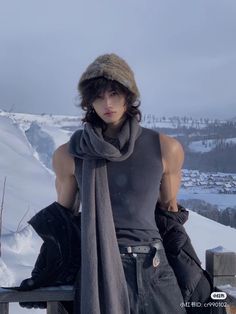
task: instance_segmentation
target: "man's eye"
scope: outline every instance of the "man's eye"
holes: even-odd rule
[[[111,94],[113,96],[117,95],[117,92],[116,91],[112,91]]]

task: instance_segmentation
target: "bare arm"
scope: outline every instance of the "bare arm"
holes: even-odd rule
[[[163,168],[163,176],[161,181],[160,192],[159,200],[162,206],[169,211],[178,211],[177,200],[177,194],[179,190],[181,182],[181,169],[183,164],[184,158],[184,152],[181,144],[177,140],[165,135],[160,134],[160,140],[162,156]]]
[[[53,156],[53,167],[56,175],[56,179],[55,183],[57,194],[57,202],[63,206],[72,209],[75,202],[77,190],[78,190],[77,183],[74,174],[74,161],[73,157],[69,154],[68,149],[68,143],[61,145],[54,153]]]

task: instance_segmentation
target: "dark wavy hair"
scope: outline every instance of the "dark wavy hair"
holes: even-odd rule
[[[81,108],[85,111],[85,115],[82,121],[84,122],[88,122],[96,126],[99,126],[106,130],[106,123],[97,115],[95,111],[92,107],[92,104],[98,96],[103,95],[107,91],[115,91],[116,93],[124,95],[125,99],[125,103],[127,107],[125,114],[129,117],[136,117],[138,121],[141,121],[141,111],[138,109],[141,103],[137,98],[135,94],[133,93],[127,88],[118,82],[114,80],[110,80],[103,77],[100,77],[92,79],[86,80],[80,84],[79,88],[81,101],[80,104]]]

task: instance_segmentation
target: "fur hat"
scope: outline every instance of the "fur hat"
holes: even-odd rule
[[[140,94],[137,86],[135,81],[134,74],[132,70],[126,62],[125,60],[116,55],[117,54],[111,53],[113,54],[106,54],[102,55],[95,59],[95,61],[90,64],[82,75],[79,81],[78,88],[81,93],[81,86],[84,81],[91,79],[100,77],[104,77],[110,80],[114,80],[118,82],[127,88],[139,98]]]

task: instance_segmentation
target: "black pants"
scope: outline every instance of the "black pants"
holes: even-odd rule
[[[123,265],[127,283],[131,310],[131,314],[182,314],[186,312],[183,306],[183,302],[182,295],[176,280],[173,270],[168,264],[164,249],[160,249],[158,252],[160,263],[157,267],[153,267],[152,262],[153,256],[151,253],[147,254],[129,254],[121,255]]]
[[[157,267],[152,266],[153,253],[143,254],[121,254],[122,261],[128,289],[130,305],[130,314],[185,314],[186,312],[183,306],[183,298],[173,271],[168,263],[164,249],[157,250],[160,263]],[[67,309],[69,314],[73,313],[72,302],[64,302],[63,304]]]

